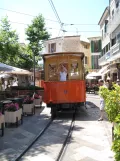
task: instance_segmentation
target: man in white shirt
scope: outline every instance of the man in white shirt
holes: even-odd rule
[[[101,95],[100,97],[100,119],[99,117],[98,121],[102,121],[103,119],[104,112],[105,102],[103,97]],[[100,80],[99,81],[100,86],[104,86],[106,88],[108,87],[105,85],[103,80],[102,79]]]
[[[67,77],[67,70],[62,64],[61,67],[61,71],[59,73],[60,77],[60,81],[66,81]]]

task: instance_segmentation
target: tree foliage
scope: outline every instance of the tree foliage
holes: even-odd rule
[[[12,30],[11,25],[8,19],[8,17],[6,17],[1,20],[0,29],[0,62],[5,63],[9,65],[15,66],[20,68],[29,69],[30,69],[33,64],[32,52],[31,52],[30,48],[27,47],[29,46],[21,46],[18,40],[18,36],[15,30]]]
[[[109,121],[114,123],[114,138],[112,146],[112,149],[115,153],[115,161],[120,161],[120,86],[115,84],[113,86],[113,90],[108,90],[108,89],[104,87],[100,87],[100,92],[99,92],[102,97],[104,98],[105,102],[105,110],[108,116]]]
[[[17,36],[16,31],[11,29],[11,26],[9,22],[7,17],[6,17],[1,20],[0,33],[0,62],[6,63],[11,65],[15,65],[16,63],[17,55],[19,51],[18,34]]]
[[[39,53],[42,49],[42,40],[45,40],[49,38],[49,35],[45,27],[45,24],[44,19],[41,14],[38,17],[34,18],[31,25],[29,25],[26,31],[27,36],[27,40],[29,40],[29,45],[27,46],[21,46],[21,44],[19,42],[18,36],[15,30],[12,30],[11,25],[8,19],[8,17],[6,17],[1,20],[0,29],[0,62],[5,63],[9,65],[15,66],[21,68],[27,69],[31,69],[33,66],[33,50],[36,57],[36,65],[38,65],[38,60],[40,60]],[[34,46],[34,51],[33,49]]]
[[[40,60],[39,52],[42,50],[43,46],[43,40],[47,40],[50,36],[47,31],[45,27],[45,23],[44,19],[42,15],[39,15],[33,19],[32,24],[28,26],[27,31],[26,29],[27,40],[29,40],[29,47],[34,53],[36,57],[37,55],[36,60],[36,61]]]

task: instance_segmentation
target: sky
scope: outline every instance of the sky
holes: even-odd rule
[[[68,32],[60,32],[59,34],[60,29],[60,25],[50,5],[49,0],[0,0],[0,19],[4,18],[6,15],[10,21],[12,28],[16,30],[19,36],[19,39],[20,43],[26,43],[26,39],[25,30],[26,29],[28,24],[31,24],[32,19],[39,14],[42,14],[45,19],[46,26],[48,31],[51,35],[51,37],[64,36],[78,35],[82,35],[84,37],[88,37],[101,36],[100,28],[98,25],[99,20],[103,13],[105,8],[109,5],[109,0],[52,0],[60,18],[61,22],[69,25],[65,25],[64,24],[63,29]],[[20,14],[10,11],[15,11],[17,12],[24,13],[24,14]],[[75,25],[70,25],[70,24],[74,24]]]

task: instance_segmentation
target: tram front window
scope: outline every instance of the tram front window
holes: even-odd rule
[[[78,68],[78,64],[79,63],[75,62],[71,64],[71,69],[70,76],[79,76]]]
[[[49,64],[48,69],[48,73],[49,81],[53,81],[57,80],[56,73],[56,64]]]
[[[60,81],[66,81],[67,79],[67,69],[66,68],[62,63],[59,70],[58,68],[59,78],[60,76]]]

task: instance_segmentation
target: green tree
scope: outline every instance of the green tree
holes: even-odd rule
[[[18,35],[17,36],[16,31],[11,29],[11,26],[9,20],[8,22],[8,17],[6,17],[1,20],[0,31],[0,62],[6,63],[10,65],[14,65],[14,66],[16,65],[17,57],[19,50]]]
[[[37,63],[40,59],[39,52],[42,50],[43,46],[43,40],[47,40],[50,36],[45,27],[45,23],[44,19],[42,15],[38,15],[38,16],[34,18],[31,25],[30,24],[26,30],[27,40],[29,40],[29,47],[34,53],[36,57],[36,61]]]
[[[33,65],[33,55],[31,49],[30,50],[29,46],[25,45],[26,46],[20,46],[20,52],[18,54],[18,59],[17,64],[16,62],[17,67],[22,68],[29,70],[30,70]]]

